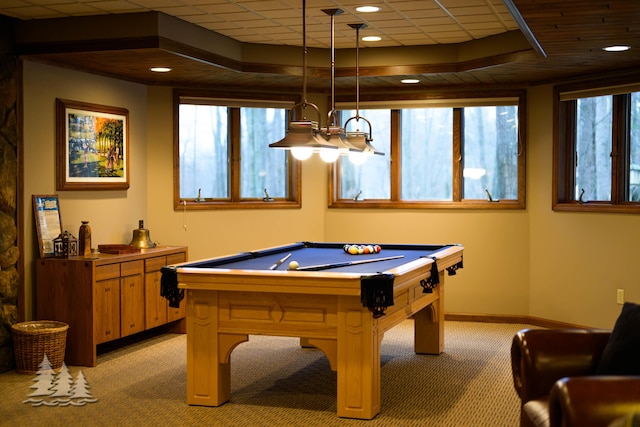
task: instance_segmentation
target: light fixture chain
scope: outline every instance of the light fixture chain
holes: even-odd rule
[[[359,79],[360,75],[359,66],[359,33],[360,27],[356,27],[356,121],[360,120],[359,119],[359,104],[360,94]]]
[[[332,109],[330,113],[331,122],[332,126],[336,126],[335,119],[335,108],[334,110],[335,102],[335,65],[336,67],[335,58],[335,47],[334,43],[335,35],[335,21],[334,14],[331,14],[331,38],[330,42],[331,56],[331,103]]]
[[[303,12],[302,26],[303,38],[303,109],[307,104],[307,53],[308,53],[307,49],[306,38],[306,0],[302,0]]]

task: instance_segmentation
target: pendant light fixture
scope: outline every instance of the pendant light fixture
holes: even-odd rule
[[[355,120],[355,124],[359,124],[361,119],[368,127],[368,132],[361,131],[359,128],[352,132],[346,131],[346,137],[348,142],[358,148],[362,152],[357,154],[350,156],[350,160],[354,163],[358,164],[363,163],[368,155],[385,155],[370,144],[373,139],[372,134],[372,130],[370,121],[359,115],[359,100],[360,96],[359,79],[359,33],[360,29],[366,28],[366,24],[362,23],[347,24],[356,31],[356,115],[350,118],[345,122],[344,126],[345,130],[350,121]]]
[[[329,142],[320,135],[320,129],[321,113],[316,105],[307,101],[307,57],[306,34],[306,0],[302,0],[303,18],[302,24],[303,38],[303,87],[302,102],[294,105],[289,112],[288,119],[289,124],[285,137],[279,141],[269,145],[269,148],[286,149],[291,151],[293,156],[299,160],[303,160],[311,156],[313,152],[337,152],[339,146]],[[317,121],[308,120],[303,114],[302,120],[291,120],[297,108],[302,114],[307,108],[312,108],[317,113],[318,117]]]
[[[330,47],[331,61],[330,65],[331,79],[331,108],[328,114],[326,128],[321,128],[320,133],[321,137],[329,143],[337,148],[337,153],[329,151],[319,153],[325,162],[333,162],[341,155],[361,152],[362,150],[347,142],[345,129],[336,124],[337,111],[335,109],[335,48],[334,44],[335,36],[335,16],[339,15],[344,12],[340,9],[322,9],[324,13],[330,16],[331,20],[331,34]]]

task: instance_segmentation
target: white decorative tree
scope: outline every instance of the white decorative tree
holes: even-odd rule
[[[48,396],[54,392],[50,389],[55,375],[55,374],[51,364],[46,354],[45,354],[34,379],[35,384],[29,387],[35,390],[27,397]],[[24,403],[42,402],[42,399],[27,399],[22,402]]]
[[[97,400],[93,396],[89,390],[90,387],[83,374],[81,370],[76,377],[76,380],[72,388],[71,393],[71,399],[81,399],[73,404],[79,405],[91,402],[96,402]]]
[[[68,369],[67,365],[64,362],[60,371],[55,377],[50,389],[52,392],[51,397],[69,397],[71,394],[73,379]],[[58,399],[58,401],[68,401],[68,399],[63,399],[65,400]]]

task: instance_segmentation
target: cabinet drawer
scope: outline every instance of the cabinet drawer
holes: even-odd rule
[[[145,271],[146,273],[155,271],[159,271],[163,266],[167,265],[167,257],[165,256],[159,256],[161,257],[156,257],[150,258],[145,260]]]
[[[186,253],[183,252],[181,253],[169,255],[167,257],[167,264],[165,265],[171,265],[185,262],[186,260]]]
[[[120,263],[112,264],[98,266],[96,268],[96,281],[116,278],[120,277]]]
[[[144,270],[144,260],[133,261],[125,262],[121,263],[121,275],[122,277],[134,275],[139,275],[143,274]]]

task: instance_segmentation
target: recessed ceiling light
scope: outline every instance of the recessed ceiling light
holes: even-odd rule
[[[380,7],[374,6],[361,6],[356,8],[356,11],[363,13],[365,13],[378,12],[380,9]]]
[[[615,45],[611,46],[607,46],[602,49],[608,52],[619,52],[626,51],[630,49],[630,46],[624,45]]]
[[[166,67],[154,67],[150,68],[150,71],[154,72],[163,73],[169,72],[173,69]]]
[[[420,82],[420,80],[416,79],[403,79],[402,78],[401,83],[406,84],[415,84]]]
[[[363,39],[361,40],[366,41],[380,41],[381,39],[381,37],[379,36],[366,36],[361,38]]]

